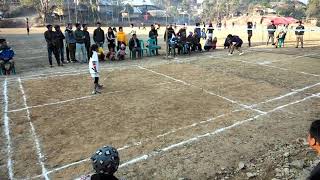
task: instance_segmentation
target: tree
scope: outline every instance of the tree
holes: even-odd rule
[[[320,18],[320,0],[309,0],[309,3],[307,7],[307,16],[310,17]]]

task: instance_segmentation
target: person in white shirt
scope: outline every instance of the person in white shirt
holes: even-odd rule
[[[97,54],[98,49],[98,45],[94,44],[93,44],[90,49],[91,49],[91,57],[89,63],[89,71],[94,81],[94,89],[92,93],[93,94],[101,93],[101,90],[103,86],[99,84],[99,65],[98,52]]]

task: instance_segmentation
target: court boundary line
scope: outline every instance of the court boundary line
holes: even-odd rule
[[[169,131],[165,133],[155,136],[154,140],[155,139],[166,136],[166,135],[174,133],[178,131],[196,126],[200,124],[206,123],[233,113],[235,112],[244,110],[246,108],[241,108],[243,109],[237,109],[229,113],[222,114],[215,117],[188,125],[175,129]],[[90,160],[90,158],[87,158],[85,159],[61,166],[55,169],[53,169],[47,172],[49,174],[56,172],[75,165],[81,164]],[[139,142],[135,142],[130,145],[125,145],[117,150],[121,151],[132,147],[133,147],[141,145],[142,143],[149,142],[147,141],[137,141]],[[267,101],[269,102],[276,100],[282,99],[282,98],[296,94],[296,93],[292,94],[294,92],[291,92],[284,95],[268,100]],[[311,85],[297,90],[299,92],[301,92],[307,89],[320,85],[320,83],[316,83],[318,84]],[[320,93],[316,94],[313,94],[310,96],[307,97],[316,97],[314,96],[320,97]],[[40,175],[32,177],[32,179],[40,177],[42,177],[42,175]],[[261,102],[254,105],[264,104],[266,101]],[[284,104],[282,108],[288,106],[286,105],[291,104],[293,103],[289,103],[285,105]],[[266,115],[264,114],[258,114],[261,115]],[[281,106],[276,107],[277,108]]]
[[[30,128],[31,126],[32,139],[33,139],[36,150],[36,151],[38,158],[38,162],[40,165],[42,170],[42,174],[43,176],[46,180],[50,180],[50,179],[47,174],[47,169],[45,168],[44,161],[44,156],[42,153],[41,147],[40,146],[40,142],[36,133],[33,123],[32,123],[29,109],[26,109],[27,114],[27,118],[29,122]],[[21,93],[22,93],[23,101],[24,106],[27,107],[27,101],[25,92],[20,78],[18,78],[18,81]]]
[[[10,133],[10,119],[7,112],[9,107],[8,96],[8,92],[7,77],[3,83],[3,97],[4,101],[3,114],[4,132],[5,136],[7,140],[6,145],[7,143],[7,149],[6,147],[7,155],[7,165],[9,179],[13,179],[14,175],[13,170],[12,149],[12,143]]]

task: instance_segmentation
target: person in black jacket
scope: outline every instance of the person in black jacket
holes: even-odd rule
[[[108,48],[109,52],[113,50],[114,50],[116,45],[115,44],[115,38],[116,40],[115,35],[113,30],[110,26],[106,35],[106,36],[108,43]]]
[[[155,39],[155,45],[158,45],[158,41],[157,36],[158,38],[158,32],[154,25],[152,23],[151,28],[151,30],[149,32],[149,38],[151,39]],[[158,53],[158,49],[156,49],[156,55],[160,55]]]
[[[133,34],[131,39],[129,41],[129,48],[132,53],[132,58],[135,59],[136,59],[136,52],[138,52],[138,57],[141,58],[141,48],[139,40],[136,35],[137,34]]]
[[[253,23],[251,22],[247,22],[247,27],[248,41],[248,46],[251,47],[251,41],[252,33]]]
[[[88,33],[88,28],[87,24],[83,24],[82,27],[83,27],[83,31],[85,36],[85,41],[84,39],[85,43],[85,47],[87,52],[88,60],[90,59],[90,52],[89,52],[91,44],[90,35],[89,31]]]
[[[316,155],[320,155],[320,119],[318,120],[313,121],[310,127],[308,135],[308,143],[311,148],[318,154]],[[320,163],[318,163],[311,172],[309,178],[308,176],[307,180],[319,180],[320,178]]]
[[[66,63],[64,61],[64,41],[65,37],[61,30],[59,25],[55,25],[55,30],[57,38],[58,49],[58,53],[62,64]]]
[[[56,32],[55,33],[52,29],[52,24],[51,26],[50,24],[46,26],[48,30],[44,33],[44,36],[47,43],[48,58],[49,60],[50,67],[53,67],[52,60],[52,53],[53,53],[57,62],[58,66],[63,65],[60,62],[59,54],[58,49],[57,37]]]
[[[99,46],[97,47],[103,47],[103,45],[105,41],[105,36],[104,32],[101,28],[101,23],[99,22],[97,22],[97,29],[94,30],[93,37],[94,42]]]
[[[173,30],[172,25],[169,25],[168,29],[167,27],[167,30],[164,35],[164,41],[166,41],[166,36],[168,31],[168,40],[167,38],[168,42],[172,37],[172,35],[176,36],[174,29]]]

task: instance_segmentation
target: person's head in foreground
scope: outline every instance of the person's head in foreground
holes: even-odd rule
[[[77,30],[81,30],[81,24],[80,23],[76,23],[76,25],[75,25]]]
[[[119,32],[122,32],[123,31],[123,27],[119,27]]]
[[[320,154],[320,119],[318,120],[313,121],[310,127],[308,137],[308,142],[310,147],[316,151],[319,156]],[[320,178],[320,162],[312,171],[309,176],[308,180],[319,180]]]
[[[133,34],[132,37],[134,40],[137,38],[136,34]]]
[[[302,20],[298,21],[299,25],[302,25],[302,21],[300,21]]]
[[[59,25],[55,25],[54,27],[56,31],[60,31],[60,26]]]
[[[99,22],[95,23],[97,24],[97,28],[101,28],[101,23]]]
[[[6,39],[2,38],[0,38],[0,47],[6,46],[7,44]]]
[[[87,31],[88,27],[87,24],[83,24],[82,26],[84,31]]]
[[[71,30],[73,25],[71,24],[73,23],[68,23],[67,26],[67,28]]]
[[[49,31],[52,31],[52,26],[53,25],[49,24],[46,26]]]
[[[320,120],[317,120],[313,121],[310,127],[308,137],[308,142],[310,147],[316,151],[319,156],[320,154]]]

